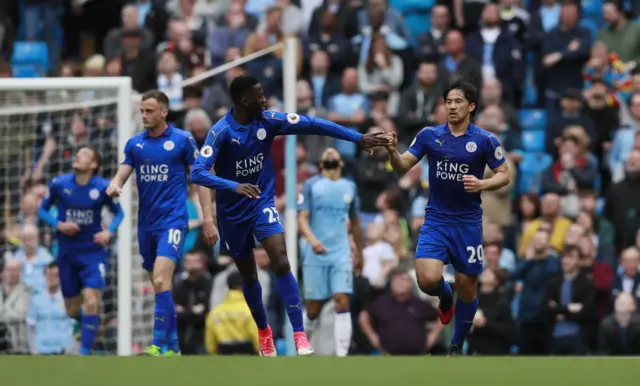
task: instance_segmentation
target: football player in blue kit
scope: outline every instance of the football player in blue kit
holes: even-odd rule
[[[49,190],[38,211],[39,217],[57,231],[59,247],[58,261],[61,289],[64,297],[67,314],[81,323],[81,355],[90,355],[99,329],[99,316],[101,295],[105,285],[105,278],[108,255],[107,247],[124,216],[121,206],[107,195],[108,180],[95,175],[101,164],[101,155],[92,147],[80,147],[73,161],[73,173],[61,175],[53,179],[49,185]],[[102,210],[106,206],[115,216],[107,229],[103,228]],[[55,205],[59,214],[55,218],[50,212],[50,208]]]
[[[424,224],[420,231],[416,254],[416,271],[419,285],[423,292],[440,298],[438,310],[441,322],[446,324],[450,323],[455,313],[455,327],[449,352],[450,356],[459,354],[471,326],[478,307],[477,294],[477,279],[483,268],[481,191],[498,189],[510,183],[508,169],[503,150],[497,138],[492,134],[470,123],[470,118],[477,105],[478,92],[472,84],[462,80],[452,83],[444,94],[449,122],[441,126],[424,128],[416,137],[408,150],[403,155],[397,152],[397,138],[394,132],[390,137],[392,144],[387,147],[392,167],[400,173],[406,173],[426,156],[429,164],[429,177],[430,189]],[[457,298],[454,306],[451,285],[442,278],[444,264],[452,264],[455,270],[455,287]],[[486,166],[493,170],[494,176],[482,180]]]
[[[343,163],[339,152],[333,148],[327,148],[320,159],[321,174],[313,177],[306,181],[298,200],[298,220],[300,231],[306,240],[302,243],[303,273],[308,322],[305,328],[308,333],[314,328],[324,305],[328,300],[333,298],[335,304],[334,327],[334,340],[336,356],[340,357],[348,355],[352,334],[352,322],[350,310],[350,296],[353,292],[353,282],[354,272],[358,275],[363,263],[362,252],[364,248],[362,229],[358,214],[359,210],[359,200],[355,183],[340,176]],[[354,257],[351,252],[350,231],[356,246]]]
[[[197,145],[192,135],[167,123],[169,100],[165,94],[157,90],[150,90],[142,95],[140,109],[145,130],[129,139],[124,149],[125,157],[116,174],[111,181],[107,191],[108,195],[119,196],[124,185],[135,169],[139,200],[138,223],[138,239],[143,268],[147,271],[155,292],[155,300],[153,338],[152,344],[146,348],[145,353],[152,356],[171,356],[180,354],[177,331],[177,316],[171,290],[174,271],[183,254],[183,247],[188,228],[188,218],[187,207],[189,173],[198,153]],[[203,214],[203,234],[207,243],[214,244],[217,239],[217,231],[213,222],[211,192],[207,189],[199,189],[201,203]]]
[[[243,292],[259,330],[261,354],[265,356],[277,356],[275,345],[262,300],[262,290],[258,281],[253,251],[256,238],[266,250],[271,260],[271,267],[276,276],[280,295],[283,299],[293,330],[298,355],[309,355],[314,354],[305,332],[298,285],[291,271],[286,252],[284,233],[274,201],[275,189],[275,173],[270,157],[270,149],[274,137],[280,135],[324,135],[361,144],[366,149],[389,144],[389,139],[382,133],[372,133],[363,135],[326,120],[297,115],[265,110],[266,99],[263,88],[255,78],[250,76],[239,76],[232,80],[229,89],[233,102],[233,108],[212,127],[191,173],[193,183],[216,190],[216,203],[221,242],[229,250],[243,279]],[[210,173],[213,167],[216,174]]]

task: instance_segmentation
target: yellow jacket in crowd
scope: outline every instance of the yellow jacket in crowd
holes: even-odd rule
[[[559,252],[563,250],[564,246],[564,240],[568,230],[572,223],[572,221],[564,217],[560,217],[555,220],[549,241],[552,248]],[[539,218],[534,220],[527,226],[522,235],[520,245],[518,251],[518,256],[521,257],[525,255],[527,246],[537,231],[542,220]]]
[[[208,354],[229,355],[237,354],[254,355],[259,352],[258,330],[250,311],[245,301],[243,293],[237,290],[230,290],[221,304],[211,310],[206,320],[205,331],[205,343]]]

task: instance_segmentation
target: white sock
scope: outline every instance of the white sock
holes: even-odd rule
[[[350,346],[352,335],[352,324],[351,315],[349,311],[344,313],[336,313],[334,321],[334,338],[336,354],[338,357],[342,357],[347,356]]]

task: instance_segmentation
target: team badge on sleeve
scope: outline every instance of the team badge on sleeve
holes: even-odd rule
[[[502,146],[497,146],[494,152],[494,155],[495,159],[500,160],[502,159],[504,155],[503,156],[503,151],[501,147]]]
[[[207,145],[202,148],[201,155],[205,158],[210,158],[213,154],[213,149],[211,146]]]
[[[287,121],[291,124],[297,124],[300,120],[300,116],[297,114],[293,113],[289,113],[288,115],[287,113]]]

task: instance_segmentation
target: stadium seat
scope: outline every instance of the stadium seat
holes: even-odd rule
[[[419,36],[430,29],[430,17],[429,13],[413,13],[405,15],[405,24],[411,36],[411,40],[413,44],[417,44]]]
[[[545,110],[541,109],[522,109],[518,111],[518,118],[523,131],[534,130],[545,130],[547,125],[547,115]]]
[[[47,45],[43,42],[16,42],[14,45],[14,50],[11,62],[15,72],[17,66],[19,71],[24,74],[37,73],[42,74],[34,76],[44,76],[49,68],[49,58]],[[15,76],[24,77],[29,77],[25,76],[13,75]]]
[[[429,14],[432,7],[435,5],[436,1],[434,0],[391,0],[389,3],[390,6],[395,9],[401,13],[406,17],[410,14],[416,12]]]
[[[598,18],[596,17],[602,18],[602,0],[582,0],[581,3],[582,10],[582,14],[583,18],[589,18],[587,19]]]
[[[580,25],[586,28],[590,31],[592,39],[594,39],[597,37],[598,31],[599,30],[598,25],[596,21],[592,19],[581,19],[580,21]]]
[[[524,130],[521,135],[521,139],[524,151],[534,153],[544,152],[545,146],[545,130]]]
[[[525,153],[519,167],[520,172],[518,189],[521,194],[531,193],[540,194],[542,185],[542,175],[552,163],[552,158],[550,155],[543,153]]]
[[[33,65],[12,65],[12,76],[15,78],[30,78],[43,77],[47,74],[41,70],[41,68]]]

